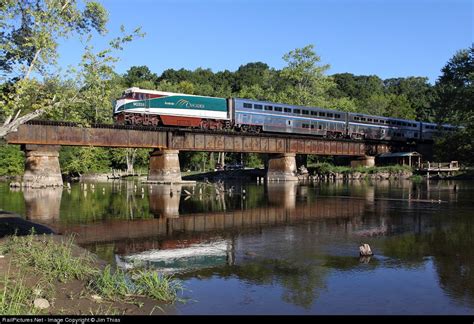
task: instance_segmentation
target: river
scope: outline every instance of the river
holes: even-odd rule
[[[391,181],[307,184],[285,183],[253,184],[225,183],[223,192],[210,185],[183,186],[145,185],[135,181],[116,181],[103,183],[72,184],[71,189],[11,190],[6,183],[0,183],[0,209],[16,212],[30,221],[46,225],[61,234],[75,233],[78,244],[110,263],[125,268],[145,265],[170,274],[181,280],[185,289],[180,296],[186,301],[174,305],[168,312],[174,314],[474,314],[474,182],[435,181],[415,183],[410,181]],[[359,243],[369,243],[374,253],[373,257],[359,258]]]

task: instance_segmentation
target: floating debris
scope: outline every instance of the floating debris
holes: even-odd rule
[[[372,256],[373,254],[369,245],[370,244],[365,244],[361,243],[361,246],[359,248],[360,252],[360,256]]]

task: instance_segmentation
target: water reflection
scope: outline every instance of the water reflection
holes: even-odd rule
[[[69,191],[43,189],[38,191],[10,192],[6,186],[0,186],[0,208],[24,213],[27,219],[47,224],[59,233],[77,233],[77,242],[109,262],[128,268],[140,263],[163,270],[176,272],[199,297],[197,278],[204,283],[209,281],[221,290],[231,289],[232,294],[257,297],[261,292],[277,306],[269,309],[249,301],[241,301],[237,306],[230,298],[213,299],[211,295],[202,299],[196,312],[203,311],[208,304],[212,313],[211,303],[228,305],[226,311],[240,309],[246,314],[250,308],[270,313],[285,309],[288,313],[320,312],[357,313],[353,301],[362,296],[363,303],[356,303],[363,313],[384,313],[381,300],[409,300],[413,298],[432,298],[426,303],[405,302],[399,306],[400,313],[417,313],[417,309],[431,314],[443,309],[448,313],[470,313],[474,307],[474,256],[471,252],[474,233],[472,195],[474,188],[471,184],[460,182],[415,183],[408,181],[390,181],[319,184],[272,183],[263,185],[250,185],[226,182],[221,189],[212,184],[199,184],[195,187],[144,185],[131,181],[89,185],[73,185]],[[358,258],[358,247],[361,242],[370,244],[376,255],[370,258]],[[252,286],[251,293],[226,286],[233,280]],[[182,312],[191,314],[194,306],[183,306]],[[203,284],[203,295],[210,288]],[[407,282],[402,290],[399,282]],[[289,309],[284,305],[293,305],[296,309]]]
[[[182,185],[149,185],[149,199],[150,213],[156,217],[173,218],[179,218],[179,208],[181,197]]]
[[[48,223],[59,220],[60,216],[60,209],[61,199],[63,191],[62,188],[47,188],[39,189],[25,188],[23,192],[25,207],[26,207],[25,212],[26,219],[39,222]]]
[[[304,198],[307,194],[307,187],[303,186],[299,187],[297,183],[292,181],[287,182],[270,182],[266,184],[268,200],[268,203],[271,205],[280,207],[288,209],[294,209],[296,205],[296,201],[297,193],[298,188],[306,188],[299,190],[299,196]]]

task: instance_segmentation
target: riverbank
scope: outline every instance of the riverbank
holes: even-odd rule
[[[360,167],[354,168],[343,166],[337,166],[327,163],[318,163],[308,167],[307,179],[318,181],[343,180],[378,180],[401,179],[410,179],[413,175],[413,169],[407,166],[398,165],[374,167]]]
[[[9,236],[0,240],[0,314],[5,315],[33,315],[38,314],[51,315],[156,315],[164,313],[168,305],[178,300],[177,294],[181,287],[179,282],[170,277],[145,269],[136,270],[129,272],[118,269],[114,270],[104,262],[99,260],[95,255],[75,245],[72,237],[49,235],[29,235],[27,236]]]

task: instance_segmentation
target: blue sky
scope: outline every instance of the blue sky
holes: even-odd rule
[[[472,0],[332,0],[133,0],[102,0],[110,15],[109,27],[110,35],[116,35],[120,25],[124,24],[129,30],[140,25],[147,36],[127,45],[116,66],[119,73],[123,73],[133,65],[146,65],[157,74],[168,68],[180,69],[211,68],[214,72],[227,69],[233,71],[241,65],[249,62],[262,61],[275,68],[282,68],[285,63],[282,59],[283,53],[313,43],[322,61],[331,65],[328,74],[347,72],[359,75],[377,75],[383,78],[414,76],[427,76],[431,83],[435,82],[441,69],[457,50],[469,47],[473,42],[474,27],[473,23],[474,9]],[[69,39],[60,48],[62,66],[78,63],[82,47],[76,39]],[[101,48],[101,41],[95,41],[96,48]]]

